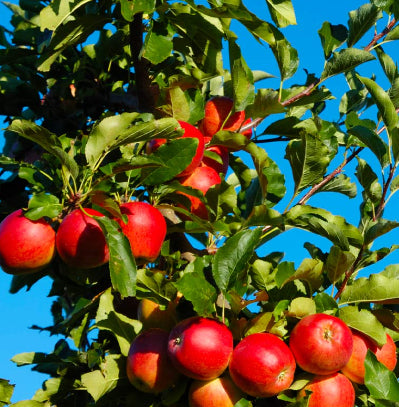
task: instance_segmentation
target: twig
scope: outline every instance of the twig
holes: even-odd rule
[[[375,34],[372,40],[365,48],[366,51],[368,51],[374,47],[377,43],[377,41],[389,33],[392,29],[396,23],[396,19],[394,17],[392,20],[385,28],[380,34]]]

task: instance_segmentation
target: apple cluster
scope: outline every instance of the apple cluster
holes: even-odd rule
[[[232,332],[225,324],[216,319],[194,316],[176,323],[175,303],[163,311],[152,301],[145,299],[139,305],[139,318],[143,324],[143,330],[131,344],[126,365],[127,376],[132,385],[143,392],[158,394],[177,385],[183,376],[191,380],[186,394],[190,407],[232,407],[243,397],[269,398],[285,392],[295,393],[298,400],[309,396],[308,407],[330,406],[355,407],[355,385],[364,383],[365,368],[364,363],[368,349],[372,351],[380,362],[393,371],[397,361],[395,344],[388,334],[386,343],[379,347],[368,337],[351,329],[338,317],[322,313],[307,315],[297,322],[286,341],[269,332],[251,333],[238,341],[234,341]],[[290,389],[298,372],[306,372],[310,378],[301,389]]]

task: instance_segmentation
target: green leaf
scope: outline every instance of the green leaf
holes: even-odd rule
[[[352,182],[348,176],[344,174],[340,174],[335,177],[326,184],[319,189],[319,192],[335,192],[343,194],[349,197],[349,198],[353,198],[357,196],[357,188],[356,183]]]
[[[184,274],[174,285],[183,295],[187,300],[191,302],[196,313],[203,316],[209,316],[213,314],[215,310],[215,304],[217,297],[216,289],[207,281],[202,271],[193,271]]]
[[[357,278],[352,284],[346,286],[340,297],[340,304],[352,304],[364,302],[369,302],[373,303],[384,302],[388,303],[391,301],[399,299],[399,278],[397,277],[392,278],[379,274],[372,274],[368,277]]]
[[[364,240],[365,244],[370,244],[379,237],[389,232],[398,227],[399,227],[399,223],[394,221],[390,221],[382,218],[377,219],[379,220],[368,222],[367,226],[364,232]]]
[[[156,4],[156,0],[119,0],[121,4],[121,8],[122,16],[128,21],[132,22],[135,14],[140,13],[147,13],[149,14],[155,11]]]
[[[239,274],[247,267],[247,263],[253,255],[262,234],[262,229],[260,228],[253,229],[243,230],[234,235],[226,240],[222,247],[219,248],[215,256],[212,268],[212,273],[215,281],[219,289],[225,294],[234,284]]]
[[[131,249],[129,241],[125,235],[120,230],[117,222],[104,216],[103,218],[99,216],[95,218],[101,227],[105,235],[110,255],[109,265],[111,281],[113,288],[119,292],[122,298],[136,295],[136,264]]]
[[[337,282],[342,275],[351,267],[355,260],[355,256],[349,251],[343,251],[340,247],[333,245],[330,250],[329,254],[326,261],[325,268],[329,279],[333,284]]]
[[[106,355],[100,370],[95,370],[91,372],[83,374],[81,377],[81,381],[83,386],[96,402],[102,397],[116,388],[120,379],[126,375],[125,371],[126,359],[122,358],[118,355]]]
[[[397,402],[399,399],[399,383],[394,373],[377,360],[376,356],[369,349],[364,363],[365,367],[365,384],[370,392],[370,394],[374,399],[379,400]]]
[[[321,76],[321,80],[325,80],[335,75],[349,71],[361,64],[376,59],[370,52],[358,49],[352,48],[348,48],[342,50],[338,52],[334,52],[332,57],[327,62]]]
[[[37,194],[33,195],[28,204],[28,210],[25,214],[25,216],[32,220],[37,220],[44,217],[55,218],[61,213],[62,207],[57,197],[53,195],[44,192]]]
[[[391,84],[394,84],[395,80],[397,79],[399,75],[398,68],[396,64],[392,58],[388,54],[384,52],[381,46],[376,48],[376,51],[378,59],[387,77]]]
[[[253,208],[251,213],[245,222],[245,227],[256,226],[263,226],[270,225],[277,226],[282,225],[283,221],[282,215],[277,211],[267,207],[266,205],[258,205]]]
[[[346,221],[343,217],[331,214],[332,213],[321,208],[316,208],[306,205],[296,205],[286,213],[286,220],[287,224],[310,231],[325,237],[345,251],[349,250],[350,245],[357,247],[361,246],[363,242],[363,238],[358,228],[346,222]]]
[[[243,111],[246,107],[254,102],[255,95],[254,90],[254,80],[252,72],[249,68],[242,56],[240,48],[232,37],[229,40],[229,48],[230,66],[233,89],[234,109],[237,111]]]
[[[266,0],[271,15],[274,22],[280,27],[285,27],[289,25],[296,25],[296,18],[294,8],[292,4],[291,0]]]
[[[348,32],[347,28],[343,25],[333,25],[328,22],[324,22],[321,29],[318,31],[321,41],[324,52],[325,58],[328,59],[333,51],[340,47],[347,38]]]
[[[378,320],[371,312],[365,309],[360,309],[356,306],[347,305],[340,308],[339,311],[339,316],[348,326],[361,332],[368,336],[372,339],[381,347],[386,341],[386,333],[382,324]]]
[[[8,405],[11,401],[11,399],[14,389],[15,386],[10,384],[8,380],[2,379],[0,379],[0,407],[2,407]]]
[[[357,9],[349,12],[349,22],[348,20],[349,29],[348,42],[347,40],[348,47],[351,47],[358,42],[367,31],[372,27],[373,27],[377,20],[382,17],[381,11],[375,6],[371,4],[364,4]]]
[[[107,289],[101,296],[95,320],[96,320],[94,327],[100,330],[106,330],[112,333],[117,339],[122,355],[127,356],[131,343],[141,329],[142,325],[140,321],[133,320],[122,314],[116,312],[113,305],[114,296],[112,294],[110,289]]]
[[[70,156],[63,150],[59,140],[55,135],[45,128],[38,125],[30,121],[18,119],[13,121],[11,125],[8,128],[9,131],[16,132],[18,135],[34,142],[41,146],[45,150],[59,159],[61,163],[74,179],[77,178],[79,171],[78,165],[72,157]]]
[[[286,148],[286,153],[285,158],[289,160],[293,174],[295,185],[295,190],[294,194],[296,195],[304,189],[317,183],[322,180],[330,161],[328,154],[328,147],[318,138],[307,133],[297,140],[293,140],[289,142]]]
[[[153,20],[152,23],[145,37],[142,53],[142,57],[146,58],[149,61],[154,65],[159,64],[165,60],[171,55],[173,48],[173,40],[172,42],[173,33],[169,33],[166,29],[164,25]]]
[[[282,113],[286,110],[280,101],[278,92],[272,89],[259,89],[256,94],[253,104],[249,105],[247,109],[248,116],[255,118],[261,118],[266,117],[271,114]]]

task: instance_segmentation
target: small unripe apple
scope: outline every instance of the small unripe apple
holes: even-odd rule
[[[221,179],[218,173],[213,168],[206,166],[200,166],[195,169],[190,175],[180,180],[183,186],[187,186],[200,191],[205,195],[209,189],[213,186],[221,183]],[[205,205],[200,198],[181,192],[183,195],[187,196],[190,201],[191,205],[189,209],[191,213],[203,219],[208,219],[208,211]]]
[[[342,373],[355,383],[362,384],[364,383],[365,371],[365,366],[364,364],[368,349],[376,355],[378,361],[385,365],[389,370],[393,371],[397,362],[396,347],[392,337],[388,334],[386,335],[387,339],[386,343],[383,346],[379,347],[367,336],[357,331],[353,331],[353,350],[350,358],[348,362],[341,370]]]
[[[194,138],[198,140],[198,144],[196,152],[191,162],[182,172],[177,175],[177,177],[183,177],[189,175],[201,162],[203,157],[205,145],[204,137],[202,133],[194,126],[186,122],[182,121],[178,121],[180,125],[184,131],[182,138]],[[147,145],[147,153],[151,153],[167,142],[167,139],[155,139],[150,141]]]
[[[103,231],[96,220],[90,216],[105,216],[101,213],[91,208],[84,208],[84,212],[80,209],[75,209],[63,219],[57,231],[56,238],[56,245],[57,251],[62,260],[70,266],[82,269],[88,269],[101,266],[109,261],[109,251]]]
[[[127,376],[131,384],[139,390],[148,393],[159,393],[173,386],[179,379],[179,373],[174,367],[167,355],[168,339],[169,333],[161,329],[153,328],[138,335],[131,344],[128,355],[126,368]]]
[[[159,304],[151,300],[145,298],[140,301],[137,312],[137,319],[142,322],[144,329],[156,328],[157,327],[169,331],[175,326],[177,322],[177,318],[176,311],[177,301],[171,301],[166,309],[161,309]]]
[[[229,368],[230,374],[233,381],[241,390],[250,395],[256,397],[271,397],[288,388],[293,381],[296,365],[294,358],[289,348],[282,339],[273,334],[264,332],[251,334],[240,341],[234,349]]]
[[[225,176],[228,170],[229,162],[229,153],[227,149],[221,146],[214,145],[206,148],[205,151],[206,153],[208,151],[216,154],[219,156],[220,162],[212,157],[205,154],[202,161],[200,165],[210,167],[214,169],[218,174],[223,173]]]
[[[222,129],[228,131],[237,131],[243,123],[245,119],[245,111],[238,111],[231,114],[234,106],[234,103],[232,99],[224,96],[216,96],[207,101],[205,105],[205,115],[200,124],[200,128],[204,135],[207,141],[214,137],[212,136]]]
[[[188,397],[189,401],[189,407],[233,407],[240,399],[244,397],[243,393],[228,376],[224,376],[206,381],[198,381],[200,380],[193,381],[189,389],[189,393]]]
[[[5,272],[14,275],[31,273],[39,271],[49,265],[53,259],[55,252],[55,232],[51,225],[43,219],[33,221],[24,216],[22,208],[7,215],[0,224],[0,265]]]
[[[233,349],[233,340],[232,333],[225,324],[214,319],[195,316],[182,321],[173,328],[169,335],[168,354],[173,363],[178,370],[185,375],[191,378],[199,380],[209,380],[218,377],[224,372],[228,365]]]
[[[329,375],[322,375],[314,377],[298,394],[298,398],[304,398],[308,392],[311,393],[309,399],[307,406],[310,407],[332,406],[339,407],[354,407],[355,403],[355,392],[352,383],[342,373],[336,373]]]
[[[122,231],[129,241],[133,255],[139,264],[151,262],[155,260],[159,254],[166,235],[167,227],[165,219],[160,211],[149,203],[136,201],[120,204],[120,209],[122,214],[127,216],[127,223],[124,223],[122,219],[117,219]]]
[[[349,327],[340,319],[334,316],[322,313],[319,313],[306,316],[297,323],[292,331],[290,336],[289,345],[294,355],[297,364],[304,370],[311,373],[319,375],[327,375],[338,371],[347,364],[352,353],[353,345],[352,333]]]

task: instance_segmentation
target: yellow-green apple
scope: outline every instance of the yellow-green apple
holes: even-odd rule
[[[83,210],[78,208],[74,210],[64,217],[57,231],[56,238],[56,245],[57,251],[62,260],[70,266],[83,269],[88,269],[101,266],[109,261],[109,251],[104,234],[100,226],[93,216],[103,217],[103,214],[91,208],[83,208]]]
[[[294,356],[284,341],[276,335],[269,333],[263,332],[248,335],[237,344],[233,352],[229,367],[230,375],[235,384],[243,391],[248,394],[255,397],[271,397],[285,390],[292,384],[296,367]]]
[[[156,328],[157,327],[169,331],[176,325],[177,321],[176,307],[178,303],[177,301],[171,301],[165,309],[161,309],[159,304],[149,299],[145,298],[140,301],[138,306],[137,313],[137,319],[142,322],[144,329]]]
[[[219,175],[216,170],[210,167],[206,166],[200,166],[195,169],[191,174],[184,178],[180,181],[183,186],[187,186],[200,191],[205,195],[209,189],[213,186],[221,183],[221,179]],[[191,213],[205,220],[209,219],[208,218],[208,211],[205,205],[200,198],[181,192],[181,194],[185,195],[189,199],[191,204],[190,208],[188,208]]]
[[[349,379],[340,373],[337,372],[329,375],[322,375],[316,376],[299,392],[298,397],[300,399],[306,397],[306,395],[310,393],[309,399],[307,407],[319,407],[323,406],[328,407],[328,406],[335,407],[354,407],[355,403],[355,392],[352,384]]]
[[[232,334],[226,325],[216,319],[194,316],[179,322],[171,331],[169,337],[168,350],[168,354],[174,365],[180,372],[189,377],[198,380],[209,380],[218,377],[224,372],[228,365],[233,351],[233,339]]]
[[[33,221],[25,217],[23,210],[19,209],[6,216],[0,224],[0,265],[5,272],[14,275],[31,273],[39,271],[49,265],[53,259],[55,252],[55,231],[45,219],[41,219]]]
[[[348,362],[341,370],[342,373],[355,383],[362,384],[364,383],[365,371],[365,367],[364,363],[368,349],[376,355],[378,361],[385,365],[389,370],[393,371],[397,363],[396,346],[392,338],[389,334],[386,334],[386,343],[382,346],[378,346],[367,336],[357,331],[353,330],[353,350],[350,358]]]
[[[177,175],[177,177],[182,177],[186,176],[192,172],[199,165],[202,160],[204,153],[205,143],[203,134],[194,126],[189,123],[182,121],[178,121],[179,125],[185,131],[181,137],[186,138],[194,138],[198,140],[196,152],[191,162],[182,172]],[[151,153],[167,142],[167,139],[154,139],[149,142],[146,149],[147,153]]]
[[[167,227],[165,219],[159,210],[147,202],[132,201],[120,204],[120,210],[122,214],[127,216],[127,223],[120,219],[117,219],[122,231],[129,241],[133,255],[139,264],[151,262],[155,261],[159,254],[166,235]]]
[[[218,174],[223,173],[221,174],[226,175],[228,169],[229,163],[229,153],[226,148],[222,146],[215,145],[206,148],[204,156],[202,161],[200,165],[203,166],[207,166],[213,168]],[[217,155],[219,157],[214,157],[206,155],[206,152],[210,152]]]
[[[347,364],[352,353],[353,345],[352,332],[345,322],[334,316],[322,313],[318,313],[305,316],[295,326],[292,331],[290,336],[289,345],[297,363],[302,369],[308,372],[319,375],[327,375],[338,371]]]
[[[215,96],[207,101],[205,105],[205,114],[200,124],[200,128],[205,138],[205,143],[210,141],[214,134],[221,130],[232,131],[237,131],[243,123],[245,119],[245,112],[241,111],[233,112],[234,104],[233,100],[231,98],[223,96]]]
[[[222,376],[207,381],[197,380],[193,381],[189,389],[188,400],[189,398],[189,407],[233,407],[244,395],[242,391],[236,386],[229,376]]]
[[[152,328],[138,335],[131,344],[128,354],[126,368],[127,376],[131,384],[139,390],[148,393],[159,393],[173,386],[179,379],[180,375],[168,358],[167,350],[169,332],[156,328]]]

